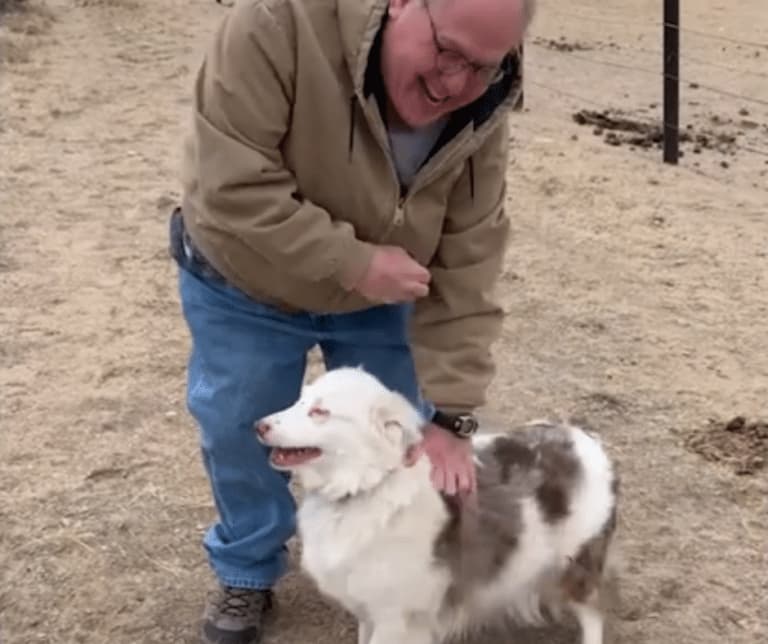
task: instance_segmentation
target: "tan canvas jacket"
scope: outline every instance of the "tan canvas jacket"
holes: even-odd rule
[[[476,103],[453,117],[445,139],[420,170],[406,193],[400,189],[379,107],[382,94],[376,39],[386,12],[386,0],[240,0],[221,23],[195,80],[192,127],[184,148],[182,209],[189,234],[206,257],[232,284],[261,301],[289,310],[342,313],[372,305],[341,285],[365,272],[374,244],[399,244],[432,271],[431,294],[416,303],[412,329],[413,347],[424,395],[445,411],[472,409],[482,404],[495,367],[489,351],[501,328],[501,310],[492,297],[510,226],[504,212],[508,138],[507,114],[521,90],[516,56],[510,56],[510,74]]]

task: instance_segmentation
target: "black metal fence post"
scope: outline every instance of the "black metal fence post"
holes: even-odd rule
[[[521,91],[516,103],[513,107],[514,111],[519,111],[523,110],[524,106],[524,46],[525,45],[521,44],[519,50],[519,60],[521,80]]]
[[[680,32],[679,27],[679,0],[664,0],[664,27],[663,38],[664,60],[664,80],[663,133],[664,139],[663,158],[665,163],[677,164],[679,157],[679,41]]]

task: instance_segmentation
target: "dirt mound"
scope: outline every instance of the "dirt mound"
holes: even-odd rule
[[[536,37],[533,42],[536,44],[552,50],[564,52],[583,51],[588,51],[594,49],[591,45],[578,41],[569,41],[562,35],[559,39],[546,38]]]
[[[661,121],[642,121],[634,119],[617,110],[580,110],[571,116],[578,125],[593,126],[595,135],[602,136],[607,144],[618,146],[625,144],[642,148],[661,147],[663,142],[663,126]],[[733,154],[737,148],[737,132],[726,130],[717,130],[710,128],[695,128],[690,124],[680,131],[679,140],[681,145],[688,144],[692,149],[693,153],[697,154],[705,150],[715,151],[724,154]],[[725,122],[711,120],[714,126]]]
[[[727,422],[710,419],[704,429],[691,431],[685,438],[685,446],[708,461],[725,463],[733,467],[738,475],[751,475],[764,468],[768,459],[768,419],[748,421],[744,416],[737,416]]]

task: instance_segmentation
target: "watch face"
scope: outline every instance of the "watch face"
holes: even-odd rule
[[[473,434],[476,430],[478,426],[477,420],[471,416],[464,416],[459,418],[458,430],[460,434],[465,435],[469,435]]]
[[[474,434],[478,430],[479,423],[473,414],[469,413],[452,415],[443,413],[437,411],[434,418],[433,422],[441,426],[459,436],[464,437],[468,437]]]

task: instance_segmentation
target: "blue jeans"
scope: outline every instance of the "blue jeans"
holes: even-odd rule
[[[181,307],[193,341],[187,376],[187,406],[199,426],[202,455],[219,518],[207,531],[203,541],[211,565],[221,584],[244,588],[270,588],[285,573],[287,561],[286,543],[295,533],[295,502],[288,487],[289,477],[269,467],[267,449],[257,441],[252,427],[256,420],[293,403],[300,393],[308,350],[319,344],[327,368],[361,365],[382,380],[385,385],[402,393],[429,416],[432,406],[421,399],[407,334],[410,305],[380,306],[349,314],[288,314],[253,300],[239,290],[201,270],[201,266],[189,253],[178,256]]]

